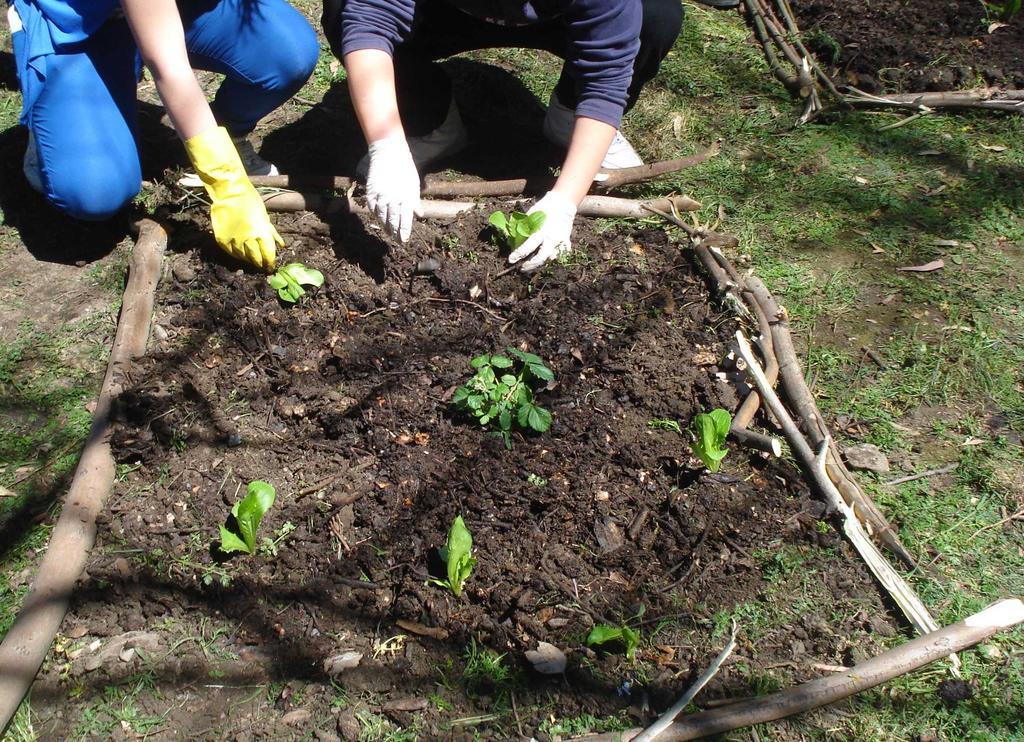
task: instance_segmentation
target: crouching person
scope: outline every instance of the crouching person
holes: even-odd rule
[[[682,24],[682,4],[674,0],[324,0],[323,25],[329,44],[346,66],[353,105],[369,147],[367,167],[367,199],[372,209],[398,238],[407,240],[419,199],[419,170],[467,145],[467,137],[457,108],[452,102],[450,81],[436,60],[471,49],[514,47],[548,50],[566,61],[552,95],[542,131],[549,139],[568,150],[556,184],[533,208],[547,214],[541,229],[509,257],[529,271],[568,250],[576,209],[599,170],[643,165],[632,145],[618,132],[621,116],[635,104],[644,85],[653,78],[674,43]]]
[[[136,88],[143,62],[150,70],[166,111],[211,199],[211,219],[217,244],[235,257],[264,270],[273,270],[280,239],[247,175],[276,173],[276,168],[259,157],[246,138],[260,119],[292,96],[309,76],[320,52],[315,33],[300,13],[281,0],[13,0],[8,16],[23,102],[21,122],[29,128],[29,142],[24,161],[25,178],[56,208],[77,219],[96,221],[111,218],[137,194],[142,183],[138,150]],[[191,68],[223,73],[226,77],[210,105]]]

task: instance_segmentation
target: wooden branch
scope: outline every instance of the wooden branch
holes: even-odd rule
[[[776,458],[780,457],[782,453],[782,448],[781,441],[777,438],[754,431],[746,427],[735,427],[730,427],[729,434],[729,438],[746,447],[769,454]]]
[[[740,354],[764,401],[784,432],[785,437],[807,479],[828,504],[843,514],[843,531],[876,578],[897,604],[914,627],[921,633],[934,632],[938,627],[923,603],[906,581],[896,572],[870,539],[853,510],[845,501],[825,470],[827,456],[831,441],[829,437],[822,441],[819,452],[815,454],[767,379],[746,338],[741,331],[737,331],[736,338]],[[954,671],[958,670],[959,662],[954,658]]]
[[[842,95],[842,100],[852,106],[860,108],[893,108],[924,112],[929,112],[942,109],[960,110],[983,109],[1024,113],[1024,90],[1005,90],[998,88],[984,88],[962,91],[913,93],[888,95],[873,95],[848,85],[844,90],[850,91]]]
[[[646,201],[594,195],[585,197],[578,207],[577,214],[581,216],[594,217],[641,218],[650,217],[650,207],[666,210],[697,211],[701,205],[689,197],[681,195]],[[368,214],[367,208],[348,196],[325,196],[321,194],[286,191],[265,193],[263,199],[268,211],[277,212],[314,211],[330,214],[341,213]],[[479,207],[475,202],[422,200],[424,219],[452,220]]]
[[[793,410],[801,421],[812,445],[818,446],[828,435],[827,428],[804,378],[788,326],[788,317],[761,281],[756,276],[748,276],[747,286],[762,307],[772,326],[772,337],[784,394]],[[829,448],[828,463],[829,476],[841,493],[846,503],[850,505],[871,533],[911,568],[916,567],[916,562],[901,542],[895,530],[869,496],[861,490],[843,463],[837,447],[832,443]]]
[[[166,232],[155,222],[142,220],[139,237],[133,250],[120,315],[106,372],[96,405],[92,426],[59,518],[31,589],[0,647],[0,737],[6,729],[31,685],[66,612],[76,582],[82,573],[96,534],[96,519],[110,492],[114,479],[115,467],[110,448],[110,414],[113,401],[121,392],[121,380],[134,359],[144,354],[149,333],[156,287],[159,280],[167,238]]]
[[[663,734],[672,724],[676,717],[684,711],[686,707],[692,700],[718,672],[724,662],[732,653],[736,647],[737,627],[734,621],[730,640],[705,671],[694,681],[681,698],[656,721],[634,738],[633,742],[652,742]]]
[[[420,194],[425,198],[515,196],[527,193],[540,194],[550,189],[555,183],[555,177],[548,175],[538,177],[491,181],[446,180],[428,177]],[[635,167],[599,172],[593,184],[598,189],[604,191],[630,184],[634,184],[681,171],[699,164],[718,154],[720,150],[720,143],[716,142],[696,154],[671,160],[655,162]],[[306,192],[325,191],[347,191],[358,183],[354,179],[343,176],[292,175],[250,176],[253,186],[286,189]]]
[[[658,737],[658,742],[681,742],[725,733],[732,730],[769,722],[831,704],[899,677],[916,671],[951,654],[965,650],[1024,622],[1024,604],[1018,599],[1007,599],[999,602],[959,622],[914,639],[844,671],[818,678],[767,696],[743,700],[718,708],[689,716],[674,724]],[[586,737],[587,742],[610,742],[614,739],[632,740],[634,731],[626,731],[615,736],[601,735]]]

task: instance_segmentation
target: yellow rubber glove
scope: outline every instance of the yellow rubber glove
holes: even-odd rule
[[[212,201],[211,218],[214,235],[219,246],[235,258],[249,263],[267,272],[272,272],[275,268],[276,248],[285,244],[269,219],[264,203],[247,176],[234,144],[224,127],[219,127],[185,140],[185,148]]]

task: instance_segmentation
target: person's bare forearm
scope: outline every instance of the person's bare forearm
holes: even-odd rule
[[[577,205],[588,192],[615,135],[616,129],[608,124],[597,120],[585,117],[576,117],[567,155],[560,174],[552,190],[561,193]]]
[[[184,31],[175,0],[121,0],[121,4],[144,61],[153,76],[156,87],[171,121],[180,137],[185,141],[214,128],[217,124],[206,98],[191,68],[185,43]]]
[[[391,56],[385,51],[374,49],[363,49],[345,55],[344,60],[352,102],[367,144],[394,136],[405,136],[399,114],[395,87],[394,66]]]

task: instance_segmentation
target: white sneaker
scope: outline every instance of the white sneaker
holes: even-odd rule
[[[274,176],[280,174],[275,165],[262,158],[255,150],[252,144],[246,136],[232,138],[246,173],[251,176]],[[177,181],[179,186],[189,188],[203,188],[203,183],[196,173],[187,173]]]
[[[568,148],[575,122],[575,111],[561,103],[553,92],[543,124],[543,135],[554,144]],[[645,163],[626,138],[618,130],[601,165],[602,170],[611,170],[639,166]]]
[[[464,149],[469,144],[469,137],[454,101],[452,101],[446,119],[438,128],[423,136],[409,137],[407,141],[417,171],[422,174],[427,167]],[[357,164],[356,172],[359,177],[365,179],[369,165],[369,156],[367,153]]]
[[[30,129],[27,147],[23,160],[23,171],[28,182],[33,189],[40,193],[44,193],[44,188],[42,182],[42,177],[34,134]]]

